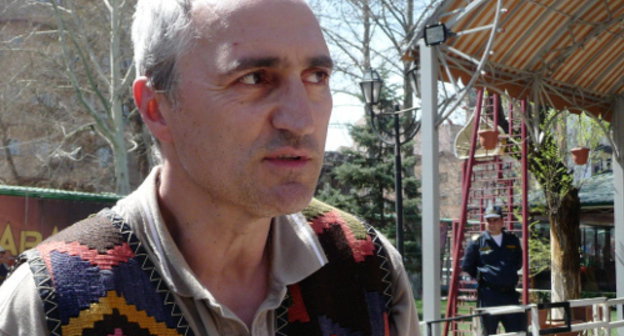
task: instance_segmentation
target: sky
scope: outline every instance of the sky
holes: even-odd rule
[[[348,133],[347,125],[355,123],[364,116],[364,106],[358,99],[343,93],[337,93],[333,95],[334,103],[334,107],[332,111],[325,149],[327,151],[334,151],[343,146],[351,146],[353,143]]]
[[[364,105],[358,99],[343,93],[335,93],[333,96],[334,102],[325,148],[326,151],[335,151],[342,146],[350,146],[354,143],[348,133],[347,125],[356,123],[364,117]],[[455,125],[464,125],[466,117],[462,110],[458,108],[449,118]]]

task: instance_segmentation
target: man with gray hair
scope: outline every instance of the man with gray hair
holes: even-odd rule
[[[21,263],[0,290],[0,335],[407,335],[418,335],[418,322],[411,290],[400,256],[383,236],[347,213],[312,199],[323,159],[324,144],[332,103],[328,82],[333,64],[316,19],[303,0],[138,0],[132,32],[138,76],[133,87],[136,104],[147,127],[157,142],[163,159],[138,189],[111,208],[71,226],[20,256]]]

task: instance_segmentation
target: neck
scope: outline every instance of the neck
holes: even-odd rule
[[[228,307],[244,321],[250,324],[257,309],[266,296],[268,288],[269,262],[269,248],[268,244],[271,218],[255,218],[234,207],[217,202],[201,188],[191,181],[176,175],[165,165],[161,172],[160,184],[158,188],[159,204],[166,225],[175,243],[198,279],[220,303]]]
[[[272,218],[264,218],[251,214],[235,204],[228,203],[217,199],[187,176],[179,166],[173,169],[166,163],[161,170],[158,191],[159,204],[166,224],[183,255],[187,250],[189,260],[195,257],[195,252],[202,257],[207,249],[221,251],[220,254],[235,255],[230,259],[237,260],[235,264],[244,263],[243,267],[249,267],[249,260],[260,260],[265,247]]]
[[[269,234],[270,222],[249,224],[241,222],[221,221],[221,217],[212,217],[209,212],[203,216],[197,217],[187,213],[182,214],[169,204],[164,201],[160,201],[160,207],[167,227],[177,246],[196,275],[201,279],[214,279],[232,273],[236,273],[238,277],[245,278],[245,273],[252,273],[255,268],[263,262]]]

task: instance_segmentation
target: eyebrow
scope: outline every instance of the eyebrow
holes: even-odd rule
[[[308,60],[309,66],[314,67],[323,67],[331,69],[333,69],[334,65],[334,63],[331,57],[326,55],[321,55],[323,56],[318,56],[309,58]]]
[[[260,68],[275,68],[285,63],[281,58],[269,56],[271,57],[246,57],[233,61],[229,69],[224,72],[225,76],[229,76],[249,69]],[[334,64],[332,58],[326,55],[309,57],[307,61],[309,67],[323,67],[333,69]]]
[[[279,58],[275,57],[246,57],[236,60],[231,64],[230,69],[226,70],[225,74],[228,76],[233,74],[239,72],[249,69],[267,67],[277,67],[281,62]]]

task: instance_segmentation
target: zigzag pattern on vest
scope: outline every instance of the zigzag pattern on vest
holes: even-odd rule
[[[109,210],[74,225],[45,241],[34,249],[25,253],[43,301],[50,335],[139,336],[194,335],[144,249],[127,224]],[[303,212],[319,240],[329,261],[324,267],[299,283],[289,286],[285,300],[276,313],[276,334],[293,336],[324,335],[349,336],[389,336],[389,304],[392,296],[388,258],[375,230],[352,216],[318,201],[314,200]]]
[[[288,287],[288,296],[276,313],[277,319],[277,335],[294,335],[301,336],[316,335],[357,336],[389,336],[389,307],[391,296],[389,261],[375,230],[351,215],[315,200],[302,212],[317,235],[329,261],[323,268],[301,282]]]
[[[28,253],[29,263],[43,301],[50,335],[145,336],[193,335],[168,289],[141,244],[126,224],[111,211],[106,211],[75,224],[46,240]]]

